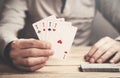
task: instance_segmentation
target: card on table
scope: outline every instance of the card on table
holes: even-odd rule
[[[53,51],[54,49],[54,53],[53,57],[59,59],[66,59],[69,53],[70,49],[72,45],[72,43],[74,39],[77,29],[76,27],[72,26],[72,23],[71,22],[67,22],[63,19],[65,18],[61,18],[57,19],[53,14],[52,16],[48,17],[33,24],[33,27],[39,39],[42,40],[46,41],[51,43],[52,47]]]
[[[120,66],[119,66],[116,64],[107,64],[109,63],[98,64],[94,63],[96,64],[81,64],[79,68],[80,71],[85,72],[120,72]]]

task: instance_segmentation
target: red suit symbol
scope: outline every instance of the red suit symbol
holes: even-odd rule
[[[62,40],[58,40],[57,43],[62,44]]]

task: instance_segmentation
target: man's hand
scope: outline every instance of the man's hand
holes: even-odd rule
[[[97,42],[85,56],[85,60],[91,63],[96,63],[94,62],[101,63],[102,63],[109,59],[110,59],[109,62],[110,63],[116,63],[120,61],[120,42],[114,40],[108,37],[104,37],[106,38],[103,38]]]
[[[27,71],[34,71],[43,67],[48,59],[49,57],[49,56],[53,55],[53,51],[51,49],[51,45],[48,43],[43,41],[32,39],[19,39],[17,40],[12,42],[11,46],[10,57],[11,58],[13,63],[17,68]]]

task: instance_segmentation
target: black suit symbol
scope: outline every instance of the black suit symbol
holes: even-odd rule
[[[40,29],[39,31],[38,29],[38,33],[41,33]]]
[[[48,31],[51,31],[51,28],[48,28]]]

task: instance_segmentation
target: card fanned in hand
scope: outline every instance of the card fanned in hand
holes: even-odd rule
[[[58,18],[58,19],[53,15],[51,16],[50,16],[41,20],[37,22],[33,23],[33,27],[40,41],[41,40],[46,41],[51,43],[52,47],[53,51],[54,49],[54,53],[53,57],[58,59],[65,60],[67,57],[69,53],[70,49],[72,45],[72,43],[74,39],[77,29],[77,27],[72,26],[72,23],[71,22],[67,22],[63,19],[65,18]]]

